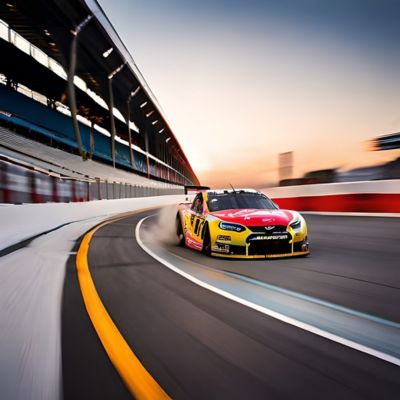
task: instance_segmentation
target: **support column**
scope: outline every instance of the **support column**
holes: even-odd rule
[[[147,173],[147,177],[150,178],[150,168],[149,155],[148,157],[149,151],[148,133],[148,123],[146,119],[145,126],[145,143],[146,157]]]
[[[114,106],[114,99],[112,87],[112,81],[116,74],[122,70],[126,63],[125,61],[125,63],[121,65],[111,73],[108,77],[109,100],[109,111],[110,115],[111,133],[111,151],[113,167],[115,168],[115,137],[116,133],[114,116],[113,112]]]
[[[115,137],[116,133],[114,116],[113,112],[114,106],[114,100],[112,86],[112,77],[108,79],[109,99],[109,107],[111,130],[111,150],[112,162],[114,169],[115,167]]]
[[[95,147],[94,136],[94,122],[92,119],[91,123],[90,132],[90,157],[92,160],[93,156]]]
[[[76,96],[75,91],[74,79],[76,67],[77,57],[77,50],[78,38],[79,34],[82,30],[92,18],[92,15],[90,15],[78,25],[73,33],[73,39],[71,44],[70,57],[70,62],[68,76],[68,96],[71,114],[72,122],[79,153],[83,160],[85,159],[83,154],[82,143],[77,116]]]
[[[130,160],[132,169],[136,169],[135,166],[134,153],[133,155],[132,142],[131,132],[130,121],[130,103],[133,96],[132,97],[132,93],[131,93],[128,98],[127,105],[127,115],[128,135],[129,148]]]

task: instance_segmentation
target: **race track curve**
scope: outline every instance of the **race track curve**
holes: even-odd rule
[[[230,399],[366,399],[395,399],[400,391],[400,370],[398,366],[276,319],[198,286],[159,263],[139,246],[134,235],[138,222],[155,211],[133,215],[101,227],[94,235],[90,244],[88,262],[96,289],[108,313],[136,356],[169,396],[175,399],[203,399],[207,398]],[[400,220],[395,218],[334,217],[307,215],[312,253],[308,258],[254,261],[235,261],[210,258],[185,248],[168,245],[163,251],[184,262],[204,265],[210,269],[236,275],[358,312],[392,324],[396,328],[400,318],[398,305],[400,290],[398,231]],[[63,391],[64,399],[91,398],[131,398],[130,394],[108,357],[85,310],[75,269],[75,258],[73,254],[69,261],[64,290],[62,317]],[[158,218],[151,217],[142,222],[141,229],[153,232]]]

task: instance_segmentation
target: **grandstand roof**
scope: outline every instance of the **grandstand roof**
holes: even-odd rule
[[[79,35],[76,74],[86,83],[87,87],[109,103],[108,76],[123,65],[123,67],[112,79],[115,107],[126,117],[128,110],[127,100],[130,94],[140,88],[131,101],[131,119],[141,132],[147,124],[149,136],[149,152],[162,160],[160,144],[171,138],[168,143],[174,150],[175,157],[179,158],[196,183],[198,181],[178,141],[174,135],[162,110],[125,46],[96,0],[36,0],[34,4],[23,0],[9,0],[0,3],[0,18],[21,36],[55,60],[67,71],[68,70],[70,50],[74,29],[89,16],[93,17]],[[53,73],[23,52],[18,51],[10,43],[0,40],[0,49],[3,54],[8,54],[9,58],[2,57],[1,68],[3,73],[28,87],[53,99],[65,102],[67,92],[65,80]],[[77,105],[91,117],[98,117],[104,120],[99,125],[109,129],[109,112],[92,99],[86,92],[77,90]],[[115,118],[117,134],[127,140],[127,125]],[[143,135],[139,133],[134,134],[133,140],[143,149],[144,144]],[[111,47],[113,50],[107,57],[103,56]],[[159,121],[153,125],[153,121]]]

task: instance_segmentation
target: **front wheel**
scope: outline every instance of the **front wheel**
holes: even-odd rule
[[[211,254],[211,241],[209,227],[207,222],[204,228],[204,233],[203,242],[202,253],[208,256],[212,255]]]

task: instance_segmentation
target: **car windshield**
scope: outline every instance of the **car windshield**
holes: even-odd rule
[[[259,193],[239,192],[229,192],[225,193],[208,193],[208,208],[210,212],[232,209],[277,209],[276,205],[269,199],[264,195]]]

